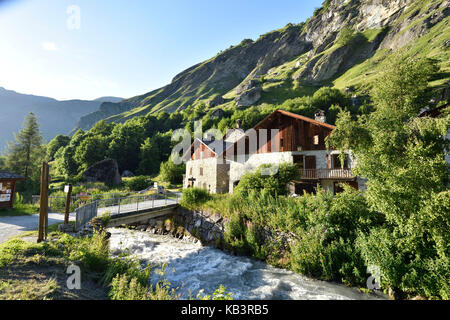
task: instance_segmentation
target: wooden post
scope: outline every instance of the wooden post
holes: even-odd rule
[[[48,184],[49,166],[45,161],[42,165],[41,176],[40,200],[39,228],[38,229],[38,243],[42,241],[46,238],[47,233],[48,221]]]
[[[72,184],[68,184],[68,188],[66,196],[66,204],[65,211],[64,224],[68,224],[69,222],[70,203],[71,202]]]

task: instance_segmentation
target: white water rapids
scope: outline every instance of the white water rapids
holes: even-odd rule
[[[233,292],[233,299],[273,299],[278,300],[293,299],[297,300],[350,299],[376,299],[381,297],[370,294],[364,294],[353,288],[349,288],[342,285],[311,279],[287,270],[272,267],[268,264],[245,257],[231,255],[217,249],[201,246],[200,242],[194,243],[188,240],[180,240],[167,235],[155,235],[148,232],[137,231],[121,228],[109,229],[111,233],[110,246],[112,254],[116,255],[123,251],[127,251],[147,264],[159,264],[167,263],[164,277],[169,280],[173,287],[181,287],[178,291],[183,299],[189,298],[189,288],[195,298],[200,289],[204,289],[204,294],[210,294],[222,284],[227,288],[226,292]]]

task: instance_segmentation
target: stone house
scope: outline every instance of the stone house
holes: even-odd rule
[[[356,162],[350,151],[345,153],[345,162],[341,164],[338,151],[326,149],[325,139],[336,127],[326,123],[325,113],[319,110],[313,119],[282,110],[276,110],[264,119],[253,128],[244,133],[241,129],[235,129],[225,137],[224,141],[203,141],[196,139],[191,147],[191,157],[186,164],[185,187],[193,186],[206,188],[213,193],[232,193],[245,173],[254,171],[263,164],[271,164],[275,171],[280,163],[289,163],[296,164],[300,171],[300,177],[298,181],[292,181],[289,186],[291,193],[301,194],[305,191],[314,193],[314,189],[319,184],[325,189],[335,193],[341,190],[340,183],[345,183],[359,189],[365,189],[365,184],[363,180],[354,176],[351,169],[355,166]]]
[[[197,138],[192,142],[190,153],[185,154],[183,159],[186,163],[186,173],[184,177],[183,188],[196,187],[207,189],[211,193],[229,193],[229,172],[230,164],[224,159],[223,150],[225,150],[228,145],[226,141],[215,141],[201,140]]]

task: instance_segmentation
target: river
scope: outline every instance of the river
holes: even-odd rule
[[[222,284],[227,288],[227,292],[233,292],[233,299],[266,299],[283,300],[287,299],[302,300],[318,300],[379,299],[387,296],[361,293],[356,288],[348,288],[343,285],[311,279],[287,270],[273,267],[263,262],[254,260],[247,257],[235,256],[213,248],[202,246],[199,242],[195,243],[189,240],[180,240],[168,235],[156,235],[145,232],[119,228],[113,228],[108,230],[111,231],[110,246],[113,256],[126,251],[136,256],[145,263],[155,265],[167,264],[164,276],[170,282],[173,287],[181,287],[178,291],[183,299],[189,298],[189,288],[195,297],[200,289],[204,289],[204,294],[210,294]],[[153,275],[153,281],[159,280]]]

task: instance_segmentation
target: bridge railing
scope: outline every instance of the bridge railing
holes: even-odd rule
[[[78,231],[87,223],[95,217],[97,216],[97,202],[95,201],[91,203],[90,203],[75,210],[76,214],[76,230]]]
[[[112,216],[127,213],[131,213],[153,208],[166,206],[172,204],[177,204],[181,198],[180,194],[167,191],[148,195],[133,196],[120,198],[100,199],[92,202],[75,210],[76,214],[77,230],[88,222],[93,218],[107,213]]]

